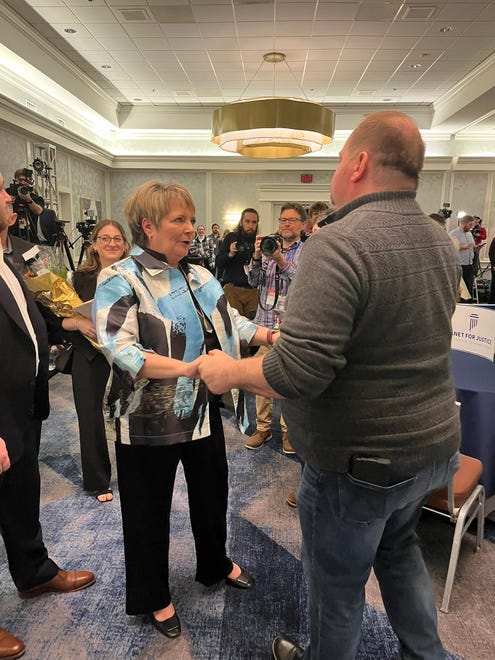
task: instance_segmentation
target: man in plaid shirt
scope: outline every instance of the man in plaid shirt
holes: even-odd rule
[[[272,254],[262,253],[261,246],[263,236],[257,236],[253,255],[248,265],[248,283],[258,289],[259,301],[254,322],[267,328],[278,329],[285,307],[285,301],[289,286],[295,273],[302,247],[301,234],[306,227],[307,217],[305,210],[300,204],[287,202],[281,208],[278,233],[275,240],[278,246]],[[271,436],[271,426],[273,406],[273,399],[256,396],[256,406],[257,416],[255,433],[249,438],[245,446],[249,449],[259,449]],[[282,449],[285,454],[296,454],[289,442],[286,423],[281,415],[280,422],[282,434]],[[260,347],[257,356],[263,356],[270,347]]]

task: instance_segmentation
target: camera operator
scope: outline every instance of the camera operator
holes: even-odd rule
[[[39,217],[42,213],[44,208],[44,202],[43,198],[36,194],[33,187],[32,170],[25,168],[15,170],[13,182],[6,191],[14,198],[13,205],[14,211],[17,215],[17,219],[11,230],[12,235],[17,236],[35,244],[47,243],[47,238],[42,231],[39,222]]]
[[[306,227],[307,221],[306,212],[300,204],[288,202],[282,205],[279,221],[279,234],[272,236],[256,236],[255,249],[248,267],[248,280],[251,285],[257,287],[259,295],[259,302],[255,317],[255,322],[268,328],[278,330],[285,307],[285,302],[289,286],[295,274],[303,244],[300,237]],[[273,405],[273,399],[256,395],[256,432],[246,441],[245,448],[253,450],[260,448],[271,436],[271,428]],[[281,414],[280,421],[283,454],[296,454],[288,439],[287,426]],[[260,347],[257,353],[258,358],[264,356],[270,347]]]
[[[254,245],[259,223],[259,214],[254,208],[245,208],[242,213],[240,220],[235,230],[229,233],[222,242],[216,260],[216,265],[220,278],[225,282],[224,291],[229,304],[244,316],[250,319],[254,317],[258,303],[258,291],[249,284],[247,274],[247,268],[254,250]]]

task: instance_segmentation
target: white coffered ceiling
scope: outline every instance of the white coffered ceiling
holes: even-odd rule
[[[105,148],[118,152],[123,143],[149,132],[185,131],[201,153],[200,141],[207,140],[212,109],[235,99],[269,95],[306,97],[335,109],[337,131],[351,130],[364,113],[374,109],[398,107],[415,117],[422,129],[454,139],[463,135],[479,138],[485,145],[495,139],[495,2],[476,0],[363,0],[331,2],[320,0],[53,0],[0,0],[0,39],[4,48],[0,62],[3,99],[23,104],[29,100],[50,119],[65,125],[86,107],[86,130],[98,116],[102,121],[100,130],[114,132],[105,138]],[[286,53],[288,66],[262,64],[262,54],[274,50]],[[30,64],[16,84],[14,62]],[[66,90],[67,98],[51,89],[50,80]]]

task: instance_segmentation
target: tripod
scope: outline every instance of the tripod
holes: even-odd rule
[[[26,241],[38,244],[40,243],[36,227],[36,222],[32,217],[29,211],[24,203],[20,203],[17,199],[14,205],[14,211],[17,215],[17,219],[12,229],[12,234],[18,236]]]
[[[70,243],[68,238],[63,227],[61,227],[55,241],[54,246],[55,249],[61,251],[63,255],[65,253],[70,270],[74,271],[74,262],[69,248],[73,248],[73,244]]]
[[[91,244],[90,240],[89,235],[80,234],[71,246],[74,247],[79,240],[82,240],[77,266],[79,267],[82,263],[85,251]]]

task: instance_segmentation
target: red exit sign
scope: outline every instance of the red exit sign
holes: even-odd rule
[[[301,175],[301,183],[312,183],[313,177],[313,175],[308,173],[304,173],[302,174]]]

